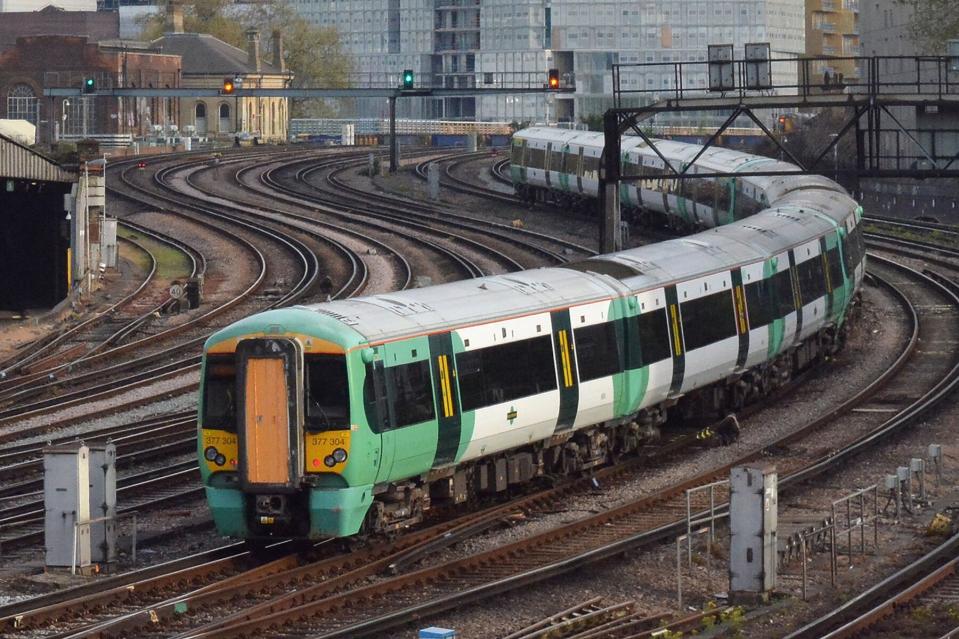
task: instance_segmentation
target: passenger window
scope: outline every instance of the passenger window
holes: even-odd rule
[[[551,336],[544,336],[458,354],[456,364],[462,410],[467,411],[553,390],[557,384]]]
[[[557,172],[563,172],[563,153],[558,150],[552,150],[550,153],[549,166],[549,170]]]
[[[546,152],[544,149],[532,148],[528,148],[527,153],[527,168],[542,169],[544,168]]]
[[[775,297],[775,311],[776,318],[781,318],[796,310],[792,279],[790,270],[786,269],[773,276]]]
[[[829,270],[830,283],[833,289],[843,286],[844,282],[843,270],[838,248],[835,247],[827,251],[827,262]]]
[[[622,358],[616,333],[614,322],[607,322],[600,324],[574,329],[576,356],[580,380],[586,381],[612,375],[623,371]]]
[[[396,428],[432,420],[435,416],[434,398],[428,360],[384,369],[387,385],[392,402],[393,422]]]
[[[731,291],[724,291],[680,304],[685,348],[689,351],[711,344],[736,335],[736,322],[734,313],[733,300]]]
[[[641,366],[646,366],[670,358],[671,353],[666,312],[665,308],[641,314],[637,318],[641,357]]]
[[[767,325],[777,318],[775,314],[777,300],[774,277],[746,284],[745,289],[748,319],[750,328],[756,328]]]
[[[317,431],[350,428],[349,407],[349,388],[345,357],[340,355],[307,355],[305,359],[305,425],[308,430]]]
[[[804,305],[809,303],[825,294],[826,290],[825,285],[825,276],[821,256],[817,256],[800,263],[797,267],[797,272],[800,288],[801,298]]]
[[[230,355],[207,355],[206,360],[203,400],[203,427],[223,429],[232,431],[236,429],[236,403],[235,399],[236,385],[236,374],[234,356]]]

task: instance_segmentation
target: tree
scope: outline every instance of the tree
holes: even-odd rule
[[[904,5],[912,9],[909,27],[911,37],[919,49],[919,53],[928,55],[945,53],[947,40],[959,38],[959,11],[956,6],[956,0],[896,0],[899,4]]]
[[[294,73],[294,87],[317,87],[340,88],[348,87],[352,67],[350,58],[343,50],[338,31],[334,29],[314,25],[298,14],[286,0],[237,6],[232,0],[196,0],[192,5],[184,5],[184,30],[188,32],[207,33],[240,48],[246,48],[245,32],[251,28],[258,29],[271,48],[263,53],[271,53],[274,45],[270,36],[275,29],[283,35],[284,57],[288,69]],[[291,107],[291,117],[328,117],[336,112],[334,105],[324,100],[293,100]],[[141,39],[150,40],[161,37],[165,28],[165,11],[143,18]]]

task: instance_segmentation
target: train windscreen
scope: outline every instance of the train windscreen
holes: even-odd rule
[[[203,425],[207,428],[215,428],[232,431],[236,430],[236,404],[235,400],[236,376],[234,357],[230,355],[211,355],[207,357],[204,383],[203,406]]]
[[[345,357],[340,355],[308,355],[305,360],[305,380],[306,428],[313,431],[334,430],[349,428],[349,389]]]

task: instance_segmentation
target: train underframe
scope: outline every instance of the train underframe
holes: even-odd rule
[[[387,534],[421,522],[426,511],[435,506],[453,506],[507,495],[537,479],[577,475],[637,453],[644,447],[657,441],[669,417],[682,424],[697,419],[720,419],[768,396],[788,383],[798,374],[838,353],[842,348],[859,307],[860,299],[858,293],[850,305],[846,321],[840,326],[828,326],[770,361],[684,395],[644,409],[631,416],[556,435],[543,441],[448,468],[438,469],[416,478],[377,487],[373,502],[364,521],[362,533]]]

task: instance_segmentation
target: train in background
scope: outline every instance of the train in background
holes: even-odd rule
[[[714,227],[746,218],[768,207],[776,193],[774,177],[751,176],[676,180],[661,158],[639,136],[625,136],[621,141],[622,175],[641,179],[620,184],[621,208],[625,219],[658,224],[685,232]],[[562,208],[594,207],[598,197],[599,175],[604,145],[604,133],[545,127],[532,127],[515,133],[510,150],[511,177],[516,194],[531,202],[551,202]],[[794,170],[794,165],[779,160],[719,147],[710,147],[687,172],[691,174]],[[685,170],[702,147],[696,145],[667,140],[657,140],[656,145],[677,171]],[[827,189],[834,183],[824,177],[811,175],[803,178],[808,184]]]
[[[273,310],[247,317],[213,334],[204,345],[198,419],[198,449],[203,485],[219,533],[246,539],[338,537],[395,530],[415,524],[436,504],[458,504],[501,494],[541,476],[581,472],[640,450],[672,414],[725,414],[773,391],[799,370],[840,349],[865,271],[860,207],[837,185],[822,177],[787,176],[739,180],[734,188],[715,181],[667,189],[661,166],[640,145],[624,147],[624,162],[649,179],[625,194],[637,203],[708,228],[693,235],[567,264],[359,298]],[[539,128],[517,132],[513,149],[523,158],[512,167],[530,188],[544,185],[583,195],[593,187],[603,149],[584,133]],[[694,171],[735,171],[751,166],[794,168],[765,158],[715,149],[698,160]],[[664,142],[660,149],[677,166],[695,156],[698,146]]]

